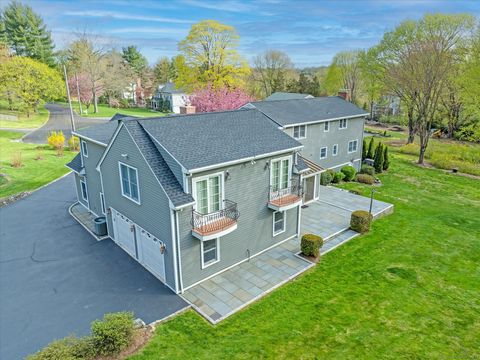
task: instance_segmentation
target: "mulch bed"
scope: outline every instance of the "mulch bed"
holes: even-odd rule
[[[320,262],[321,257],[320,255],[317,257],[316,258],[311,256],[307,256],[302,253],[300,253],[299,256],[307,260],[316,264],[316,263]]]

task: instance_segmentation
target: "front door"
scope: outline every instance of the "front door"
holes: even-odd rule
[[[310,176],[312,177],[305,178],[304,181],[304,203],[306,203],[314,200],[315,198],[315,182],[316,176]]]
[[[213,212],[218,211],[223,207],[221,206],[222,196],[221,175],[215,175],[195,182],[196,189],[195,193],[196,197],[196,211],[202,214],[207,214]]]

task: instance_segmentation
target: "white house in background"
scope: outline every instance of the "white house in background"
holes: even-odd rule
[[[180,107],[187,105],[189,95],[186,94],[183,90],[176,87],[175,83],[171,82],[167,82],[167,83],[159,86],[152,99],[151,105],[152,109],[156,110],[161,111],[166,101],[168,109],[174,113],[179,114],[180,112]]]

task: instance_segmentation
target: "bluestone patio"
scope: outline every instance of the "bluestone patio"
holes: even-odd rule
[[[182,295],[195,309],[211,323],[215,324],[236,312],[312,267],[313,263],[299,256],[300,250],[300,242],[299,238],[293,238],[217,275],[198,284],[186,290]],[[320,235],[326,240],[321,250],[322,254],[330,251],[359,235],[359,234],[349,229],[350,217],[352,212],[356,210],[369,210],[371,199],[336,188],[322,186],[320,190],[320,199],[308,205],[302,210],[301,227],[301,234],[310,233]],[[372,214],[376,217],[393,212],[393,205],[375,200],[372,204]]]

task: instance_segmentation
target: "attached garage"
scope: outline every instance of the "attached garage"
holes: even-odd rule
[[[112,218],[114,230],[114,238],[116,243],[121,247],[130,255],[142,264],[146,269],[163,282],[165,282],[165,267],[164,254],[165,248],[164,243],[149,233],[116,210],[112,209]]]

